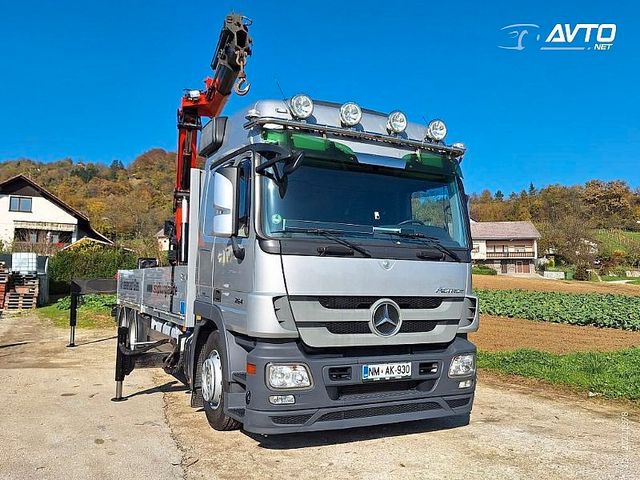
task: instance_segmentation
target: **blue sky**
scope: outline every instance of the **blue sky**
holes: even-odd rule
[[[68,157],[78,160],[108,162],[116,158],[128,162],[151,147],[176,148],[175,112],[183,88],[202,86],[224,15],[231,9],[253,18],[254,56],[249,60],[248,74],[253,86],[249,96],[231,99],[226,114],[257,98],[280,97],[276,79],[288,96],[303,91],[316,98],[337,101],[355,100],[365,107],[383,111],[401,109],[413,120],[443,118],[449,126],[448,142],[464,141],[469,149],[463,165],[468,191],[493,190],[509,191],[554,183],[577,184],[592,178],[627,180],[633,187],[640,187],[640,61],[640,8],[636,2],[422,2],[358,2],[134,1],[1,1],[0,10],[0,160],[24,157],[47,161]],[[499,49],[515,43],[500,28],[515,23],[537,23],[544,38],[556,23],[616,23],[617,35],[610,51],[541,51],[531,35],[523,40],[523,51]]]

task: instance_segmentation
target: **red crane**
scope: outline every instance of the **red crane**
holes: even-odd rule
[[[204,79],[205,90],[186,90],[177,113],[178,140],[177,153],[177,172],[173,208],[175,215],[175,236],[172,244],[177,253],[176,263],[186,263],[187,240],[186,233],[183,229],[187,222],[190,187],[190,169],[196,167],[197,156],[198,134],[202,127],[202,117],[212,118],[220,115],[232,91],[241,96],[247,93],[250,86],[247,82],[244,68],[248,57],[251,53],[252,41],[248,31],[251,21],[241,15],[232,13],[226,16],[214,55],[211,62],[213,76]]]

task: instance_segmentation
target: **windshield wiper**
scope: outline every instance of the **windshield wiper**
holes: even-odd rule
[[[379,233],[401,237],[421,240],[424,243],[438,250],[442,253],[447,255],[457,262],[462,262],[462,260],[456,252],[441,244],[438,238],[426,235],[419,232],[411,231],[401,231],[382,230],[377,232]]]
[[[272,233],[286,232],[303,233],[320,235],[360,253],[362,256],[371,257],[371,254],[367,250],[360,246],[343,238],[337,236],[335,233],[344,233],[338,230],[331,230],[319,228],[300,228],[290,227],[278,232],[274,232]]]

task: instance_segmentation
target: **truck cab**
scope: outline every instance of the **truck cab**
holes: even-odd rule
[[[466,336],[478,328],[477,298],[472,295],[469,217],[460,166],[465,146],[444,144],[445,125],[439,121],[426,125],[409,122],[401,112],[383,113],[363,109],[357,105],[319,102],[301,94],[289,100],[261,100],[229,118],[216,117],[203,127],[199,151],[207,159],[203,170],[192,170],[192,184],[197,192],[189,226],[189,268],[178,275],[174,266],[171,279],[182,277],[187,284],[171,288],[183,320],[175,336],[184,374],[194,393],[194,405],[201,403],[213,428],[226,429],[242,425],[246,431],[267,434],[342,428],[470,414],[475,386],[475,347]],[[153,323],[153,314],[148,311],[139,316]]]

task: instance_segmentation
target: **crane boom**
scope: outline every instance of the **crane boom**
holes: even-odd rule
[[[248,92],[249,88],[244,69],[247,58],[251,53],[252,42],[248,29],[251,22],[241,15],[233,13],[226,16],[211,63],[214,76],[205,78],[205,90],[186,90],[177,113],[178,141],[176,162],[177,166],[173,208],[175,216],[175,234],[172,247],[177,251],[176,263],[185,263],[187,259],[186,238],[186,229],[190,188],[190,169],[196,167],[198,134],[202,127],[202,117],[212,118],[220,115],[228,99],[233,91],[242,96]]]

